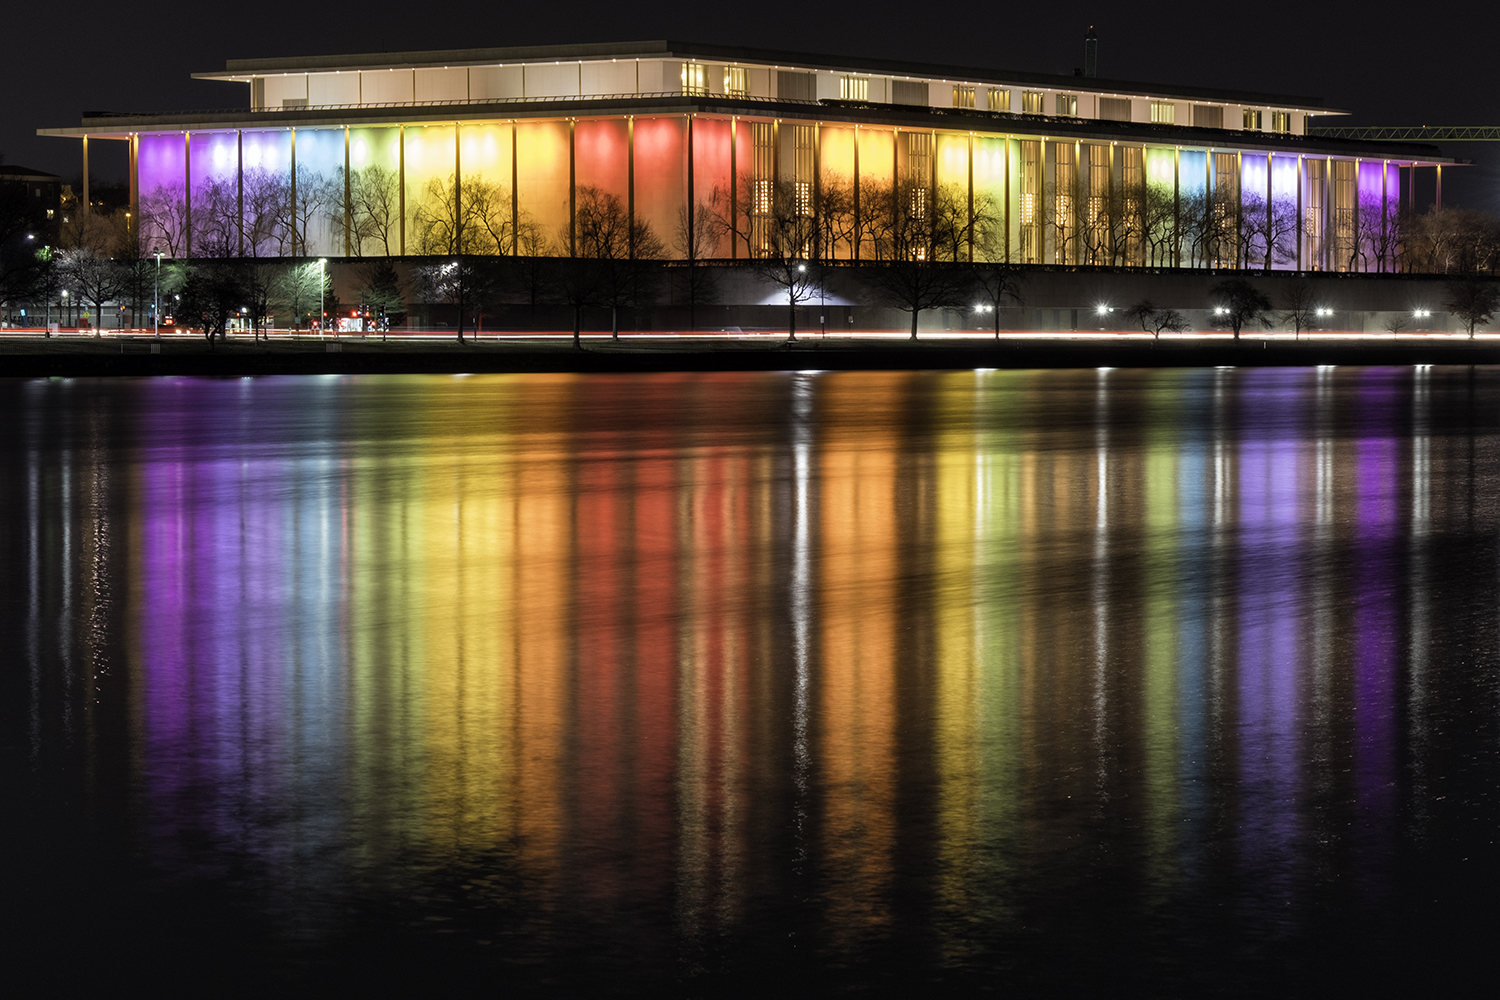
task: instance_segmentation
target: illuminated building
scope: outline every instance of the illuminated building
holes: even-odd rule
[[[741,259],[760,252],[759,218],[771,212],[772,191],[789,190],[799,212],[823,221],[819,256],[841,260],[882,258],[877,217],[885,210],[921,212],[945,199],[967,215],[971,237],[950,255],[1021,263],[1383,270],[1394,257],[1392,220],[1417,168],[1449,164],[1429,147],[1322,139],[1307,133],[1310,116],[1343,114],[1314,99],[1200,88],[661,42],[237,60],[199,77],[245,84],[249,98],[243,110],[138,116],[95,114],[77,127],[42,131],[85,141],[111,139],[130,143],[131,190],[143,245],[175,255],[579,254],[579,206],[605,200],[650,227],[666,256]],[[721,222],[684,233],[690,204]]]

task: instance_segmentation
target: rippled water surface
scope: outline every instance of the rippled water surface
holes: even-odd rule
[[[1483,973],[1495,938],[1500,776],[1500,373],[1490,369],[1258,370],[0,381],[0,758],[7,963],[57,989],[149,979],[223,993],[301,990],[710,994],[914,990],[1295,994],[1446,989]]]

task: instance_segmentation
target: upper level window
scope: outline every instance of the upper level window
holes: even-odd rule
[[[1291,129],[1291,115],[1287,112],[1277,111],[1272,113],[1271,118],[1272,119],[1271,130],[1276,133],[1290,133]]]
[[[973,108],[975,104],[975,88],[971,86],[955,85],[952,92],[953,106],[961,108]]]
[[[1103,120],[1122,121],[1131,121],[1131,103],[1129,99],[1123,98],[1099,97],[1098,102],[1098,117]]]
[[[1175,103],[1154,101],[1151,104],[1151,122],[1156,123],[1171,124],[1175,123],[1175,115],[1176,107]]]
[[[730,66],[725,68],[724,77],[724,90],[727,95],[734,96],[748,96],[749,92],[748,79],[748,70],[744,67]]]
[[[991,88],[988,92],[988,110],[1008,112],[1011,106],[1011,95],[1009,89],[999,89]]]
[[[868,100],[869,82],[868,78],[852,76],[843,76],[840,80],[840,95],[842,99],[849,100],[864,101]]]
[[[1057,94],[1055,103],[1056,115],[1064,117],[1077,117],[1078,96],[1073,94]]]
[[[1243,128],[1246,130],[1260,130],[1262,127],[1262,111],[1253,109],[1245,109],[1243,112]]]
[[[703,64],[691,63],[684,63],[681,74],[683,92],[687,94],[707,94],[706,73],[706,68]]]
[[[1023,113],[1030,114],[1044,114],[1044,93],[1035,91],[1023,91],[1022,97]]]

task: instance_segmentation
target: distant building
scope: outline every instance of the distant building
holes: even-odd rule
[[[23,191],[23,205],[34,229],[34,240],[39,245],[56,244],[61,215],[63,186],[58,176],[18,165],[0,164],[0,183],[19,186]]]
[[[1316,99],[1271,94],[657,41],[411,53],[230,60],[224,70],[195,76],[245,84],[243,111],[87,116],[77,128],[43,129],[40,134],[130,143],[131,204],[143,249],[171,254],[362,255],[577,253],[579,199],[609,195],[679,257],[689,245],[678,236],[691,205],[720,223],[694,233],[693,255],[738,260],[765,252],[763,223],[784,188],[824,234],[816,253],[835,260],[876,260],[886,253],[877,217],[960,203],[973,237],[953,255],[1040,264],[1363,270],[1394,266],[1393,221],[1416,169],[1451,163],[1426,146],[1331,140],[1308,134],[1310,118],[1342,114]]]

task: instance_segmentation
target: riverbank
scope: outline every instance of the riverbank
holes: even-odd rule
[[[932,338],[916,341],[879,336],[820,338],[816,334],[792,342],[781,336],[629,336],[613,342],[608,336],[586,336],[580,351],[567,336],[506,336],[458,344],[454,339],[301,339],[258,342],[238,337],[211,350],[201,338],[152,338],[148,335],[96,338],[0,338],[0,377],[191,376],[225,377],[288,374],[631,372],[816,369],[825,370],[895,370],[916,369],[1254,366],[1500,364],[1500,340],[1439,337],[1279,339],[1180,338],[1159,340],[1122,336]]]

